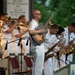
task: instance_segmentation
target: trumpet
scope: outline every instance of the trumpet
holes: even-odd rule
[[[19,26],[23,26],[27,28],[29,27],[29,22],[28,21],[25,23],[19,23]]]

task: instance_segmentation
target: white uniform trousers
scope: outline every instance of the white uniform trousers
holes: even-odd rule
[[[22,43],[22,51],[24,54],[25,55],[30,53],[30,40],[25,39],[21,41]]]
[[[50,59],[46,60],[44,66],[45,64],[44,69],[44,75],[54,75],[53,70],[53,65],[52,58],[48,58]]]
[[[15,53],[15,55],[18,55],[18,53],[21,53],[20,48],[20,46],[18,46],[18,42],[14,42],[10,43],[11,48],[12,49],[8,50],[9,55],[11,53]]]
[[[67,64],[71,63],[73,59],[73,54],[69,54],[71,55],[68,55],[67,60]]]
[[[2,58],[4,58],[8,56],[9,56],[8,50],[10,50],[11,49],[10,44],[7,44],[6,46],[7,40],[9,43],[10,40],[1,39],[1,43],[2,51]],[[7,49],[5,51],[5,47],[7,46]]]
[[[34,53],[33,51],[34,64],[33,68],[32,75],[42,75],[43,66],[44,62],[44,45],[42,43],[40,46],[36,46],[35,49]]]
[[[60,58],[60,62],[61,68],[65,66],[66,66],[65,57],[64,53]]]
[[[59,68],[58,59],[55,57],[53,57],[53,70],[58,70]]]

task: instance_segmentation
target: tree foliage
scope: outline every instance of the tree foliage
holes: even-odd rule
[[[50,16],[51,12],[54,13],[53,20],[52,18],[52,23],[54,23],[64,26],[66,26],[73,22],[75,22],[75,0],[50,0],[50,2],[49,6],[45,6],[45,2],[48,0],[40,0],[41,2],[42,3],[38,3],[36,2],[38,1],[34,0],[34,4],[33,2],[34,6],[33,4],[34,9],[39,9],[42,13],[42,17],[41,21],[42,23],[46,23],[46,22]]]

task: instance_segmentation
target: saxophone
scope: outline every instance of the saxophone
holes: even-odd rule
[[[64,44],[66,40],[64,40],[64,42],[59,46],[60,50],[56,53],[58,55],[55,55],[55,57],[58,61],[58,66],[60,69],[61,66],[60,61],[60,57],[63,53],[64,51],[63,46],[64,48]],[[62,40],[61,39],[61,41],[62,41]]]
[[[66,39],[65,39],[61,46],[59,52],[59,54],[60,58],[64,53],[65,55],[65,50],[64,45],[66,41]]]
[[[75,44],[73,43],[75,39],[74,37],[74,39],[70,41],[67,47],[66,53],[68,53],[68,54],[72,51],[74,50],[75,46]]]
[[[46,53],[45,51],[45,60],[47,60],[49,58],[54,56],[54,54],[49,54],[49,52],[51,52],[60,42],[59,40],[55,45],[50,48]]]

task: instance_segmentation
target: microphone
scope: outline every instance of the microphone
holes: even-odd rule
[[[66,53],[66,57],[65,59],[67,62],[68,53]]]
[[[8,40],[6,43],[5,50],[7,50]]]
[[[28,40],[29,42],[28,38],[26,44],[28,47]]]
[[[18,44],[19,47],[20,45],[21,39],[20,37]]]
[[[59,52],[57,52],[57,58],[59,61]]]
[[[30,39],[28,36],[27,39],[26,45],[28,46],[28,43]]]
[[[71,61],[67,59],[67,58],[69,54],[67,53],[66,52],[66,56],[65,60],[69,62],[70,64],[71,62]]]

